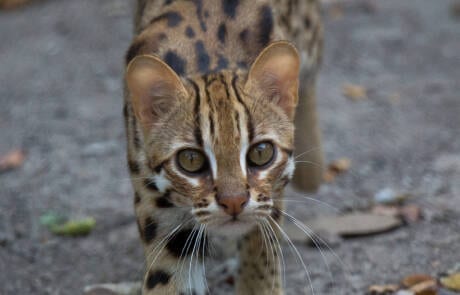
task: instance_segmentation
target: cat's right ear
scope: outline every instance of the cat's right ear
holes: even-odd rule
[[[158,121],[160,117],[171,111],[174,106],[187,96],[187,92],[179,77],[167,64],[157,57],[149,55],[141,55],[133,59],[129,64],[126,71],[125,78],[129,93],[129,97],[136,117],[140,122],[145,131],[150,129],[152,125]]]

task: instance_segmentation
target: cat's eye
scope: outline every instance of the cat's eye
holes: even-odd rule
[[[247,160],[249,165],[253,167],[261,167],[266,165],[270,163],[274,157],[275,151],[273,144],[269,142],[262,142],[256,144],[251,147],[247,155]]]
[[[185,149],[180,151],[177,155],[177,162],[180,167],[185,171],[189,173],[201,173],[206,169],[207,165],[207,161],[205,155],[200,151],[193,149]]]

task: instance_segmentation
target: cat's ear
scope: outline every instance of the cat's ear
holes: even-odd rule
[[[290,118],[293,119],[298,99],[299,73],[300,67],[300,59],[296,48],[288,42],[282,41],[278,41],[267,46],[259,55],[251,67],[245,86],[245,91],[252,94],[260,99],[267,99],[281,107]]]
[[[182,99],[186,97],[187,92],[178,75],[165,63],[157,57],[149,55],[143,55],[135,58],[128,65],[125,76],[127,86],[129,93],[130,99],[135,115],[142,125],[143,129],[149,129],[161,116],[166,114]]]

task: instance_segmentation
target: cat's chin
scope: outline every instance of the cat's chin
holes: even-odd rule
[[[254,222],[244,220],[228,220],[228,221],[208,227],[210,231],[219,235],[234,237],[240,236],[245,234],[252,230],[256,225],[256,223]]]

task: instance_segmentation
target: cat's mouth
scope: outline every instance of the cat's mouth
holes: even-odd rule
[[[238,217],[231,217],[227,219],[220,222],[217,222],[213,224],[210,224],[209,229],[219,234],[229,236],[239,236],[248,232],[258,224],[254,220]]]

